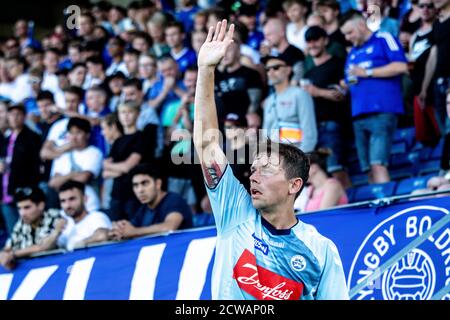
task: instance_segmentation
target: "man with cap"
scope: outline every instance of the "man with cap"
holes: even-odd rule
[[[301,87],[305,90],[313,97],[318,131],[318,146],[331,149],[332,153],[327,159],[327,171],[332,174],[347,186],[351,184],[347,174],[344,170],[342,149],[344,148],[343,128],[346,120],[350,120],[351,116],[347,106],[344,101],[344,94],[343,90],[339,85],[340,81],[344,78],[344,69],[345,61],[337,57],[330,54],[327,50],[327,46],[329,38],[325,30],[317,26],[312,26],[307,31],[305,35],[306,42],[312,65],[310,69],[306,71],[304,78],[309,81]]]
[[[269,82],[274,87],[274,91],[265,101],[263,105],[264,112],[263,129],[267,130],[267,135],[276,142],[288,143],[293,144],[306,153],[313,151],[317,142],[317,130],[313,99],[309,93],[299,87],[290,85],[289,78],[292,68],[283,54],[277,57],[269,56],[263,59]]]
[[[2,197],[2,212],[9,235],[18,218],[18,213],[15,205],[13,202],[13,196],[16,189],[27,186],[38,186],[40,175],[40,162],[39,153],[41,144],[41,140],[38,134],[34,132],[25,125],[26,110],[24,106],[20,104],[8,106],[8,112],[7,116],[10,129],[10,134],[6,138],[4,144],[0,146],[0,174],[2,174],[2,187],[1,191]]]

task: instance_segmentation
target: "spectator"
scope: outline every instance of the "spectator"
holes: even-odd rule
[[[154,86],[158,79],[157,74],[157,65],[156,58],[150,54],[146,53],[141,55],[139,59],[139,78],[143,80],[143,93],[147,93],[150,88]]]
[[[81,46],[80,42],[76,41],[73,41],[69,43],[68,48],[68,57],[61,62],[59,66],[60,69],[65,69],[70,70],[73,66],[74,64],[82,62],[81,50]]]
[[[298,84],[298,81],[303,77],[303,65],[304,55],[302,51],[289,43],[286,37],[285,28],[283,21],[277,18],[271,18],[266,23],[263,28],[265,39],[268,43],[269,53],[263,45],[260,50],[262,57],[271,55],[276,56],[283,55],[289,66],[292,66],[292,85]]]
[[[170,50],[165,41],[165,34],[164,32],[167,21],[166,16],[161,12],[156,12],[150,19],[147,24],[148,31],[153,41],[153,45],[151,49],[151,53],[155,55],[158,59],[159,58],[167,54],[169,54]]]
[[[32,95],[32,88],[29,82],[29,77],[25,72],[25,62],[23,58],[19,57],[6,58],[5,63],[6,75],[9,82],[4,82],[0,83],[0,96],[9,100],[15,103],[20,103],[24,102],[24,100]]]
[[[345,146],[344,127],[346,123],[346,116],[350,116],[344,103],[344,95],[339,85],[344,76],[344,69],[345,61],[328,53],[326,48],[329,40],[329,37],[324,29],[314,26],[308,29],[305,36],[309,53],[312,59],[314,66],[305,73],[305,79],[309,79],[308,84],[301,83],[303,88],[313,97],[318,130],[318,147],[327,148],[331,149],[332,153],[327,159],[327,172],[332,174],[348,188],[351,184],[348,174],[344,170],[344,162],[345,156],[344,152]]]
[[[118,110],[118,116],[120,124],[123,129],[123,134],[116,138],[112,146],[108,158],[103,161],[103,178],[113,178],[114,180],[111,195],[112,198],[110,204],[109,216],[113,221],[125,219],[130,220],[139,206],[137,199],[132,192],[131,183],[131,178],[128,173],[136,166],[140,163],[143,157],[143,136],[142,132],[137,130],[136,124],[139,114],[139,105],[131,101],[119,105]]]
[[[97,211],[87,211],[85,204],[85,185],[81,182],[69,180],[59,188],[59,198],[66,222],[66,225],[62,233],[57,240],[57,245],[70,251],[76,248],[84,247],[90,244],[101,242],[108,240],[108,232],[112,225],[110,219],[104,213]]]
[[[125,43],[120,37],[116,36],[111,38],[108,42],[107,46],[107,50],[109,55],[112,59],[112,63],[111,64],[106,71],[106,75],[109,76],[120,71],[127,76],[128,74],[127,69],[123,60],[123,56],[125,49]]]
[[[84,42],[95,40],[94,31],[96,23],[95,17],[89,12],[85,12],[80,15],[79,20],[78,36],[81,37]]]
[[[194,51],[184,45],[186,34],[183,25],[179,22],[171,22],[166,26],[165,31],[166,42],[170,49],[170,53],[177,63],[180,71],[182,74],[189,67],[196,64],[196,55]]]
[[[197,4],[197,0],[182,0],[178,3],[179,5],[175,13],[175,16],[176,20],[181,22],[186,33],[190,33],[193,29],[194,25],[194,18],[196,14],[200,9]]]
[[[46,50],[44,56],[44,65],[45,69],[44,73],[43,82],[41,88],[42,90],[46,90],[50,91],[54,94],[58,93],[59,87],[58,82],[58,78],[56,74],[58,70],[60,56],[60,52],[56,49],[51,48]]]
[[[13,228],[18,218],[17,208],[13,202],[13,196],[16,189],[28,186],[37,186],[40,178],[39,168],[40,164],[39,153],[41,143],[39,135],[28,128],[25,124],[26,111],[24,105],[9,105],[7,117],[10,128],[10,134],[3,142],[0,152],[2,159],[0,163],[0,172],[2,175],[2,212],[8,234],[11,234]]]
[[[399,37],[399,21],[386,15],[386,8],[388,4],[386,0],[367,0],[367,6],[366,13],[369,17],[374,16],[374,18],[367,19],[367,24],[369,28],[373,33],[378,31],[390,33],[392,36]]]
[[[68,88],[64,91],[66,105],[66,109],[62,111],[66,117],[57,121],[51,126],[40,153],[41,160],[53,160],[59,157],[63,154],[73,149],[73,145],[69,140],[67,136],[67,126],[71,117],[79,115],[78,111],[83,97],[83,91],[81,88],[73,86]]]
[[[262,97],[262,92],[263,84],[258,72],[245,66],[241,65],[240,58],[240,44],[239,39],[235,38],[233,43],[229,46],[225,55],[221,62],[220,68],[224,71],[218,71],[215,78],[216,94],[223,102],[224,110],[218,110],[219,121],[222,126],[227,114],[232,113],[239,115],[240,118],[245,118],[246,114],[257,112],[260,108]]]
[[[330,151],[322,150],[320,149],[310,154],[310,162],[309,177],[308,181],[311,187],[309,189],[309,199],[306,205],[305,211],[308,212],[332,208],[339,205],[348,204],[348,199],[345,190],[338,180],[330,177],[327,172],[327,162],[326,157],[329,155]]]
[[[131,221],[124,220],[114,223],[112,231],[110,233],[110,237],[116,240],[139,237],[152,234],[167,232],[180,229],[192,228],[192,216],[189,207],[183,199],[178,194],[167,192],[162,190],[162,181],[156,169],[146,163],[135,168],[130,174],[132,178],[133,191],[142,205],[134,217]]]
[[[111,113],[102,119],[101,122],[102,134],[107,142],[109,146],[112,146],[117,139],[123,136],[124,130],[122,125],[120,122],[116,113]],[[106,210],[110,210],[111,195],[113,184],[113,178],[105,178],[103,182],[101,193],[101,199],[102,203],[101,207]]]
[[[198,71],[196,67],[191,67],[185,71],[183,83],[187,90],[179,99],[170,104],[166,111],[162,116],[162,124],[165,130],[166,143],[165,143],[167,154],[167,165],[165,169],[168,177],[167,191],[181,195],[195,213],[197,201],[192,182],[193,170],[192,172],[193,155],[193,151],[191,147],[194,112],[194,101]],[[185,161],[173,161],[173,159],[182,159]]]
[[[196,56],[197,56],[202,44],[205,42],[207,35],[207,31],[204,29],[200,29],[202,30],[194,30],[191,34],[191,43],[192,47],[196,54]]]
[[[140,112],[139,117],[137,121],[137,126],[138,130],[143,130],[146,125],[149,124],[159,125],[159,118],[156,112],[149,103],[144,103],[144,94],[142,90],[142,83],[137,79],[129,79],[124,83],[123,90],[123,95],[124,101],[131,101],[136,103],[140,108]]]
[[[82,63],[75,63],[69,71],[68,75],[69,83],[70,86],[80,87],[81,88],[84,84],[86,80],[87,72],[87,68],[86,64]]]
[[[306,17],[308,10],[307,4],[305,0],[288,0],[283,2],[283,8],[290,22],[286,25],[286,36],[288,42],[304,52],[306,51],[306,44],[304,36],[307,29],[306,21]]]
[[[158,59],[157,65],[161,78],[155,84],[148,93],[147,99],[149,100],[148,104],[160,114],[161,114],[168,104],[182,95],[183,89],[182,80],[179,79],[179,70],[176,61],[170,56],[165,56]]]
[[[29,70],[28,75],[28,81],[31,87],[31,91],[29,96],[25,99],[23,103],[26,109],[27,115],[28,120],[35,122],[37,122],[39,118],[39,110],[36,98],[41,90],[41,86],[43,75],[42,69],[33,69],[35,68]]]
[[[20,56],[20,49],[21,51],[20,45],[18,41],[19,40],[14,37],[9,37],[11,38],[6,39],[5,44],[4,42],[3,50],[5,58],[9,58],[16,57]]]
[[[79,118],[71,118],[67,126],[69,142],[72,148],[53,161],[50,182],[48,183],[50,187],[57,190],[65,183],[70,180],[78,181],[86,184],[87,207],[88,211],[96,210],[100,207],[99,198],[94,188],[95,181],[101,172],[101,167],[103,159],[101,151],[97,148],[88,144],[91,131],[91,125],[87,120]]]
[[[0,253],[0,265],[9,270],[15,268],[16,264],[16,259],[25,258],[37,253],[44,252],[56,248],[57,240],[65,225],[65,221],[62,217],[59,210],[55,209],[50,209],[45,212],[45,196],[42,190],[36,187],[25,187],[17,190],[14,196],[14,201],[20,214],[20,218],[14,226],[14,228],[8,239],[4,248]]]
[[[317,7],[318,11],[325,21],[325,25],[324,28],[328,35],[330,42],[335,42],[339,44],[344,48],[351,47],[351,43],[346,40],[339,27],[339,19],[338,21],[340,10],[340,6],[338,0],[322,0],[317,3]]]
[[[249,5],[245,4],[242,4],[237,13],[237,20],[244,25],[248,30],[248,34],[247,39],[245,43],[255,50],[259,51],[261,43],[264,39],[264,34],[256,28],[258,27],[257,23],[257,7],[253,5]]]
[[[83,85],[83,89],[87,90],[95,86],[100,86],[105,82],[106,76],[104,66],[104,62],[100,56],[94,56],[86,59],[87,70],[88,70],[85,81]]]
[[[439,18],[433,23],[433,32],[432,47],[427,62],[425,74],[420,95],[421,105],[425,105],[428,87],[433,79],[434,99],[434,104],[438,122],[440,128],[442,133],[450,132],[450,120],[447,119],[445,107],[446,95],[446,91],[450,84],[450,62],[448,58],[450,55],[450,37],[448,37],[448,30],[450,30],[450,0],[433,0],[434,6],[439,12]]]
[[[270,138],[276,142],[291,143],[298,147],[305,152],[312,152],[316,146],[317,140],[317,130],[313,99],[305,90],[289,84],[289,78],[292,68],[283,56],[273,57],[270,56],[265,58],[265,66],[269,81],[274,87],[274,92],[264,102],[263,107],[264,111],[263,122],[263,129],[267,130]]]
[[[131,47],[136,50],[140,52],[142,54],[148,54],[152,45],[152,40],[150,36],[145,32],[141,31],[135,33],[132,41],[131,42]]]
[[[433,0],[419,0],[417,6],[420,11],[420,26],[418,30],[412,34],[411,38],[409,54],[409,61],[414,63],[414,66],[411,72],[411,77],[413,88],[413,94],[419,97],[425,74],[427,60],[429,56],[433,42],[433,23],[436,17],[436,10],[432,1]],[[428,85],[427,94],[427,98],[426,105],[433,105],[433,87]]]
[[[444,145],[441,157],[441,165],[440,165],[442,173],[445,177],[450,183],[450,132],[447,132],[444,139]],[[447,117],[447,121],[449,121],[450,119],[450,86],[447,90],[446,95],[446,103]]]
[[[55,105],[53,94],[49,91],[44,91],[39,92],[36,100],[39,108],[40,120],[37,124],[37,132],[41,137],[42,141],[46,141],[45,140],[51,127],[54,123],[62,118],[61,114],[58,112],[58,108]]]
[[[405,13],[401,21],[400,26],[400,31],[399,38],[405,50],[409,49],[410,40],[412,35],[419,29],[422,23],[420,16],[422,12],[418,5],[419,1],[417,0],[411,0],[411,7],[409,11]]]
[[[100,149],[104,155],[107,153],[107,148],[106,143],[104,138],[101,134],[101,130],[100,123],[101,118],[112,112],[108,109],[107,97],[108,99],[106,90],[102,87],[98,86],[95,86],[86,91],[86,110],[84,110],[82,117],[90,121],[92,127],[91,138],[90,143]]]
[[[346,63],[346,81],[349,86],[352,102],[352,111],[355,139],[361,170],[369,173],[369,183],[384,183],[390,181],[390,177],[387,167],[389,160],[392,140],[397,124],[397,115],[403,113],[403,107],[401,79],[401,75],[407,72],[406,59],[402,48],[398,40],[388,33],[380,32],[372,33],[361,14],[350,10],[341,20],[341,30],[346,37],[354,46],[349,53]]]
[[[109,103],[108,107],[111,112],[115,112],[117,109],[117,107],[121,101],[122,92],[123,86],[126,80],[125,76],[122,72],[118,71],[118,72],[111,75],[106,78],[105,83],[109,89],[110,95]]]
[[[250,150],[249,142],[246,138],[245,132],[247,129],[247,121],[245,117],[242,117],[237,114],[230,113],[226,115],[224,126],[225,131],[226,145],[224,149],[231,168],[234,175],[250,194],[250,185],[251,165],[253,162],[253,151],[257,150]]]
[[[132,48],[130,48],[125,51],[123,60],[126,68],[126,72],[125,73],[128,78],[133,78],[138,76],[139,69],[138,71],[139,64],[139,60],[140,52]]]
[[[208,15],[208,10],[206,9],[202,9],[195,14],[194,19],[193,25],[193,29],[191,32],[191,34],[196,31],[206,30],[206,27]]]
[[[7,117],[8,109],[8,105],[5,101],[1,101],[0,99],[0,143],[4,144],[3,139],[4,139],[6,135],[8,130],[9,130],[9,126]]]

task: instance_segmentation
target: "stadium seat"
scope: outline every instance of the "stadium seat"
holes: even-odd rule
[[[350,178],[352,182],[352,185],[356,187],[366,185],[368,184],[368,178],[367,174],[362,173],[360,174],[351,175]]]
[[[436,175],[439,173],[440,169],[440,160],[430,160],[420,164],[420,170],[418,174],[420,176],[421,176],[432,173]]]
[[[409,194],[415,190],[422,189],[426,188],[427,181],[432,177],[434,176],[434,174],[430,174],[425,176],[406,179],[403,180],[398,183],[395,193],[395,195],[404,195]]]
[[[346,192],[349,203],[353,202],[354,196],[357,188],[350,188],[346,190]]]
[[[393,196],[397,182],[390,182],[389,183],[379,184],[368,185],[360,187],[356,189],[353,201],[358,202],[377,199]]]
[[[415,129],[416,128],[412,127],[411,128],[407,128],[397,129],[394,134],[394,138],[393,143],[395,144],[399,142],[404,142],[409,150],[413,147],[415,140]]]

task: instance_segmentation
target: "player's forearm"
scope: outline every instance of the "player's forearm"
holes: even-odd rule
[[[194,133],[194,142],[197,149],[205,147],[211,143],[211,140],[206,138],[205,132],[210,131],[215,137],[218,132],[218,123],[216,107],[214,97],[214,67],[208,67],[200,67],[199,69],[196,92],[195,101]]]

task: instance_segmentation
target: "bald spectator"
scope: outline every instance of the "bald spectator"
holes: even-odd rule
[[[302,51],[289,43],[286,36],[286,28],[284,22],[278,18],[270,18],[266,23],[263,28],[265,39],[268,45],[267,47],[262,46],[260,51],[262,57],[283,55],[284,59],[286,60],[288,65],[292,66],[292,84],[297,84],[303,75],[303,62],[305,57]]]

